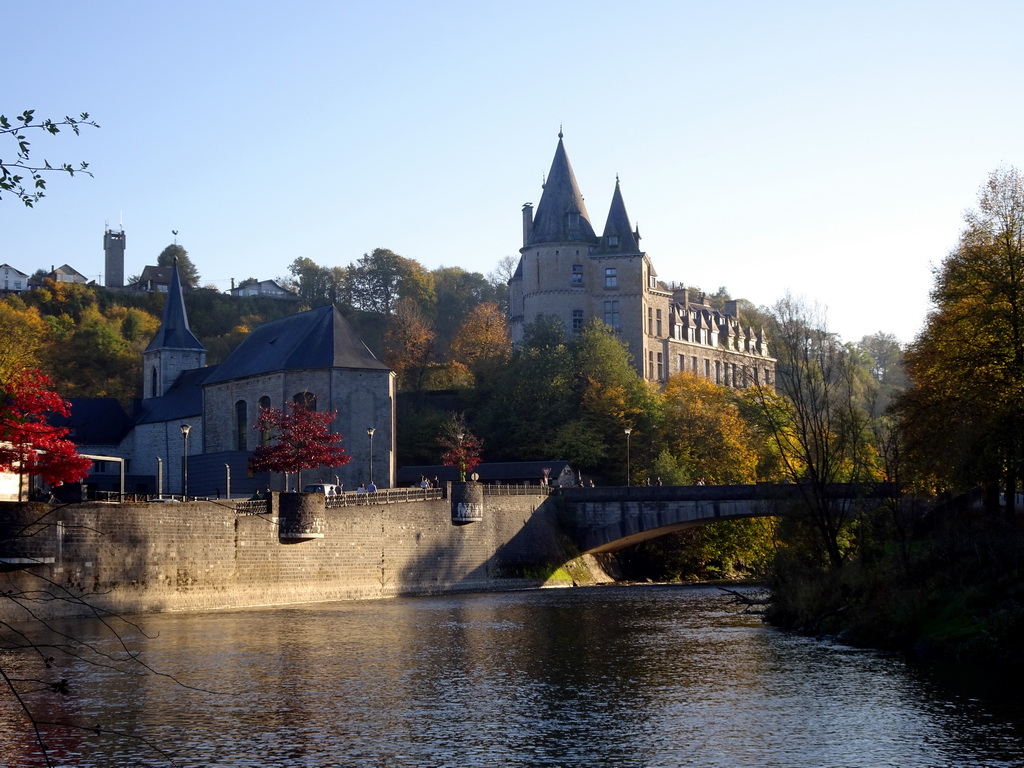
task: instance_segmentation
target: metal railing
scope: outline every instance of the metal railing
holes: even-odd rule
[[[535,485],[483,485],[483,492],[485,496],[509,496],[540,495],[547,496],[554,490],[551,486]]]
[[[414,487],[406,488],[381,489],[371,492],[346,491],[339,495],[326,497],[325,504],[327,508],[337,508],[431,500],[435,500],[444,498],[443,490],[439,488],[425,488]]]

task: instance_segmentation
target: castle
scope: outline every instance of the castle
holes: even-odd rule
[[[631,226],[617,179],[603,235],[596,235],[559,133],[556,151],[536,212],[528,202],[523,209],[523,242],[519,264],[510,282],[510,320],[513,343],[523,342],[526,326],[542,317],[559,319],[568,333],[579,331],[589,319],[597,318],[613,329],[630,350],[638,373],[650,382],[663,383],[675,372],[688,371],[730,388],[758,384],[774,387],[775,359],[770,356],[765,331],[742,324],[735,301],[727,302],[723,312],[710,306],[703,295],[684,289],[669,290],[659,280],[650,257],[639,248],[640,232]]]

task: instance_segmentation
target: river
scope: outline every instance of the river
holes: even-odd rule
[[[219,612],[134,617],[142,631],[125,625],[119,631],[161,675],[136,675],[56,657],[62,674],[75,681],[74,695],[44,712],[47,719],[67,718],[145,737],[175,759],[174,764],[136,739],[76,732],[47,739],[55,764],[71,766],[349,766],[361,768],[537,767],[708,768],[919,768],[1024,766],[1024,706],[971,696],[896,657],[776,631],[736,608],[716,587],[644,586],[584,588],[333,603]],[[0,696],[0,765],[28,767],[43,765],[8,696]],[[92,620],[63,623],[63,628],[91,637],[113,655],[118,646]]]

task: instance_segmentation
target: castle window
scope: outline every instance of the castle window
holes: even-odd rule
[[[710,379],[711,377],[710,359],[705,359],[704,364],[704,377]]]
[[[608,239],[608,243],[609,247],[617,247],[619,243],[618,235],[610,235]]]
[[[663,364],[663,355],[660,351],[657,355],[657,378],[660,382],[664,377]]]
[[[648,374],[647,378],[654,379],[654,354],[651,350],[648,353]]]
[[[577,233],[580,227],[580,214],[575,212],[571,212],[566,215],[568,230],[569,228],[570,233]]]
[[[653,309],[650,307],[648,307],[647,312],[647,332],[649,335],[653,333]]]
[[[685,356],[679,353],[678,358],[678,370],[681,372],[685,370]]]
[[[722,383],[721,376],[722,378],[721,362],[716,360],[715,365],[715,383],[721,385]]]
[[[583,268],[582,264],[574,264],[572,267],[572,286],[583,286]]]
[[[613,289],[618,287],[617,276],[617,268],[605,268],[605,289]]]
[[[691,371],[695,376],[698,371],[698,360],[696,356],[691,356]]]
[[[235,449],[241,451],[247,450],[248,418],[247,403],[243,400],[238,400],[235,405],[236,434],[235,445]]]
[[[621,321],[618,301],[604,301],[604,322],[614,330],[621,331]]]
[[[656,336],[661,337],[662,333],[662,312],[659,308],[656,312]]]
[[[583,310],[572,310],[572,330],[575,332],[579,332],[582,330],[584,321],[584,314]]]

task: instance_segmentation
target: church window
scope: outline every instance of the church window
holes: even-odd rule
[[[582,264],[574,264],[572,267],[572,286],[583,286],[583,268]]]
[[[263,446],[269,444],[271,435],[270,434],[270,428],[265,428],[260,431],[260,442]],[[271,405],[270,397],[264,396],[259,399],[259,405],[260,409],[269,409]]]
[[[617,268],[605,268],[605,289],[613,289],[618,287],[617,276]]]
[[[295,404],[310,411],[316,411],[317,402],[315,394],[307,391],[303,391],[295,394],[292,399]]]
[[[235,405],[236,436],[235,443],[235,449],[241,451],[248,450],[247,446],[248,424],[248,414],[247,403],[243,400],[238,400]]]
[[[575,332],[579,332],[583,329],[584,315],[583,310],[577,310],[572,310],[572,330]]]
[[[621,331],[621,321],[618,301],[604,301],[604,322],[614,330]]]
[[[154,397],[158,396],[158,370],[156,366],[153,366],[151,370],[151,379],[150,396]]]

